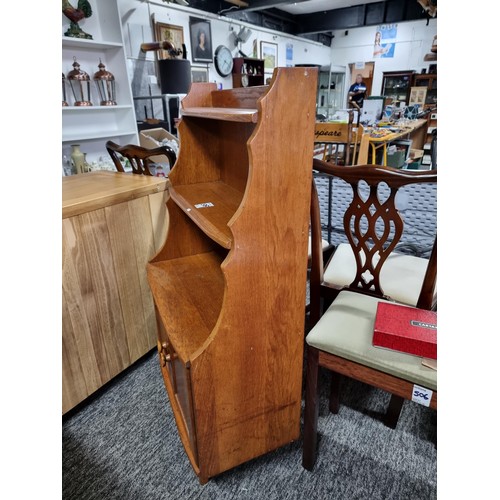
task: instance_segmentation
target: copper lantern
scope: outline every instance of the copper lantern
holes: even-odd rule
[[[116,100],[115,87],[115,79],[113,74],[105,69],[105,65],[104,65],[101,60],[98,66],[99,71],[94,74],[94,81],[96,84],[99,93],[100,101],[100,106],[111,106],[117,104]]]
[[[73,70],[68,73],[67,78],[71,88],[74,100],[74,106],[91,106],[93,105],[90,99],[90,76],[84,71],[80,70],[80,66],[75,57],[74,56]]]

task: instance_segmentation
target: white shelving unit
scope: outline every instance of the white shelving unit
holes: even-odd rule
[[[120,14],[116,0],[92,2],[93,16],[83,20],[79,24],[82,29],[93,36],[93,40],[68,37],[63,35],[69,26],[69,20],[62,14],[62,72],[66,76],[73,68],[74,57],[80,65],[80,69],[88,73],[91,79],[98,70],[100,60],[115,77],[117,106],[100,106],[100,100],[95,83],[91,81],[91,101],[94,106],[84,107],[72,106],[74,101],[69,84],[66,88],[68,107],[62,107],[62,155],[70,156],[71,144],[81,144],[81,150],[86,153],[88,162],[97,160],[99,156],[108,157],[105,147],[106,141],[110,139],[120,144],[139,144],[137,126],[131,87],[129,82]]]

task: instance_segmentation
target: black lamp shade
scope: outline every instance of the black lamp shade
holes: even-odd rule
[[[191,65],[189,60],[185,59],[163,59],[158,61],[159,65],[160,81],[161,90],[162,94],[185,94],[189,91],[191,83]]]

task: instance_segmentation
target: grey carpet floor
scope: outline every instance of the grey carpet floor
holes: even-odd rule
[[[341,407],[338,415],[328,413],[328,375],[323,372],[319,424],[319,452],[314,472],[309,472],[301,467],[301,440],[224,473],[202,486],[192,470],[179,438],[160,372],[156,351],[152,351],[63,420],[62,450],[63,466],[63,499],[68,500],[96,500],[119,499],[123,500],[196,499],[226,500],[233,499],[313,499],[428,500],[436,498],[437,485],[436,462],[437,417],[434,411],[411,402],[405,402],[396,431],[386,428],[380,420],[389,399],[389,394],[345,378],[342,382]]]

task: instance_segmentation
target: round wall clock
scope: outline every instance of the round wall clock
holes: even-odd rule
[[[232,73],[233,65],[233,58],[230,49],[223,45],[221,45],[216,48],[214,61],[216,70],[220,76],[225,77]]]

